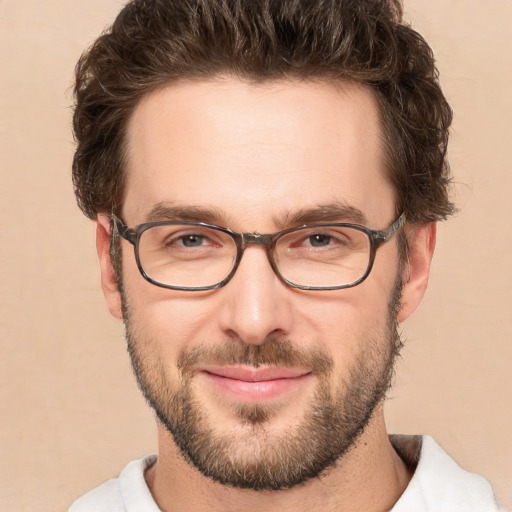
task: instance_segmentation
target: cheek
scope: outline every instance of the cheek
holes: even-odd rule
[[[297,325],[302,326],[301,331],[297,333],[308,342],[321,344],[326,351],[330,353],[338,367],[350,367],[358,356],[371,344],[377,343],[383,345],[387,343],[388,305],[392,287],[392,283],[386,280],[368,280],[356,287],[335,292],[329,292],[317,297],[311,297],[308,304],[302,304],[301,311],[301,317],[297,319]],[[313,333],[313,339],[306,339]]]
[[[206,301],[195,295],[173,291],[158,287],[144,280],[137,270],[135,274],[127,265],[124,271],[124,290],[128,308],[130,328],[135,335],[140,340],[160,357],[175,361],[180,351],[189,347],[198,342],[205,342],[211,337],[209,332],[212,321],[212,315]]]

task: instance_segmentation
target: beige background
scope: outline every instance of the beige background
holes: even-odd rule
[[[73,148],[69,125],[73,66],[84,47],[111,21],[122,2],[117,0],[0,0],[0,342],[1,346],[0,391],[0,511],[63,511],[76,496],[118,473],[127,461],[155,449],[154,423],[133,382],[120,326],[109,316],[103,303],[95,255],[93,223],[82,217],[74,203],[69,171]],[[462,466],[489,477],[502,501],[512,508],[511,386],[512,382],[512,264],[512,188],[511,149],[512,99],[511,45],[512,2],[508,0],[409,0],[406,4],[407,17],[426,36],[436,51],[444,87],[456,113],[450,154],[460,215],[441,227],[430,287],[421,309],[404,327],[407,343],[387,412],[391,432],[431,433]]]

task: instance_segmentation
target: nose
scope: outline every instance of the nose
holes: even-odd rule
[[[293,291],[280,281],[274,272],[268,260],[264,246],[249,246],[245,251],[237,271],[229,283],[217,293],[221,304],[218,320],[225,335],[239,339],[245,343],[255,345],[264,343],[270,336],[285,336],[289,334],[292,326],[292,306],[291,302]]]

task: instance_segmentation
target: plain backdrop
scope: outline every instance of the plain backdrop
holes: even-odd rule
[[[156,449],[155,424],[132,379],[121,326],[107,313],[100,287],[94,244],[94,224],[83,217],[75,205],[70,176],[73,143],[70,127],[73,68],[82,50],[112,21],[123,2],[119,0],[0,0],[0,441],[0,511],[64,511],[77,496],[118,473],[126,462]],[[406,343],[387,413],[390,432],[431,434],[465,468],[488,477],[504,504],[512,506],[511,384],[512,348],[512,205],[511,133],[512,115],[512,46],[511,42],[512,4],[511,0],[406,0],[406,17],[426,37],[436,52],[442,83],[456,114],[449,153],[456,186],[453,192],[461,213],[441,226],[428,294],[416,315],[402,327]]]

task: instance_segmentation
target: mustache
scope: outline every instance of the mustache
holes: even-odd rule
[[[327,374],[332,370],[333,364],[332,357],[327,353],[319,349],[310,349],[294,346],[294,343],[286,339],[270,338],[260,345],[250,345],[238,340],[231,340],[216,346],[210,346],[200,345],[187,350],[182,350],[178,356],[177,367],[183,373],[192,372],[198,365],[217,365],[221,366],[238,365],[245,365],[257,368],[261,366],[273,366],[293,368],[305,368],[314,373]]]

